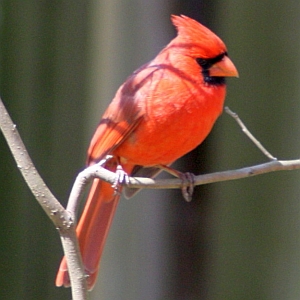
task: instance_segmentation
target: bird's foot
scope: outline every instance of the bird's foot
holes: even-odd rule
[[[115,180],[112,186],[113,189],[115,194],[121,194],[122,189],[122,185],[125,184],[129,184],[129,178],[128,174],[124,171],[121,165],[118,165],[115,172],[116,176]]]
[[[193,173],[187,172],[185,173],[180,173],[179,177],[182,181],[182,186],[181,188],[182,194],[184,198],[187,202],[191,202],[194,190],[195,176]]]
[[[186,201],[189,202],[192,200],[193,191],[194,191],[195,176],[194,174],[189,172],[183,173],[168,166],[164,165],[160,165],[157,167],[176,177],[181,179],[182,181],[182,185],[181,189],[182,193],[183,196]]]

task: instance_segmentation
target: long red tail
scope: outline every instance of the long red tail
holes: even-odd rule
[[[116,195],[111,185],[98,179],[94,179],[85,207],[76,230],[78,235],[79,243],[86,274],[89,275],[87,281],[88,289],[91,290],[95,283],[99,268],[99,263],[108,233],[120,196]],[[70,286],[70,281],[65,257],[63,257],[56,279],[56,286],[64,286],[66,287]]]

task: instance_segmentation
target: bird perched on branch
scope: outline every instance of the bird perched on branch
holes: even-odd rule
[[[177,30],[177,35],[153,60],[136,70],[121,86],[102,117],[91,142],[88,152],[87,164],[92,165],[110,156],[102,166],[112,171],[116,171],[120,169],[130,176],[146,176],[153,177],[159,172],[161,167],[170,165],[176,160],[199,145],[210,132],[216,120],[222,111],[226,92],[225,77],[233,76],[237,77],[238,73],[234,65],[228,56],[226,47],[222,40],[207,28],[189,17],[172,15],[171,19]],[[111,185],[98,179],[94,179],[85,207],[77,227],[77,233],[84,265],[87,276],[88,290],[92,289],[96,281],[101,256],[108,233],[120,196]],[[65,257],[61,263],[56,280],[56,286],[70,286],[70,281]],[[124,194],[129,197],[136,193],[135,189],[126,189]]]

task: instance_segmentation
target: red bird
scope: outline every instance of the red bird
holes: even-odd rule
[[[221,39],[208,29],[191,18],[183,16],[172,16],[172,21],[178,32],[177,36],[151,61],[141,67],[132,74],[118,90],[114,98],[104,114],[92,139],[88,152],[87,165],[93,165],[109,155],[113,156],[105,163],[104,167],[115,172],[118,165],[130,176],[147,176],[154,177],[159,171],[159,166],[170,164],[200,144],[210,132],[216,120],[222,111],[226,92],[225,77],[232,76],[238,77],[238,73],[234,65],[227,55],[226,47]],[[85,207],[77,227],[77,233],[84,265],[88,278],[88,290],[92,289],[96,281],[101,256],[111,223],[120,197],[111,185],[98,179],[94,179]],[[56,279],[56,286],[69,286],[70,282],[65,258],[63,258]],[[125,195],[130,197],[137,191],[132,189],[125,189]]]

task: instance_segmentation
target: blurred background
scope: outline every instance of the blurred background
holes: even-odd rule
[[[1,0],[0,5],[0,94],[18,129],[38,170],[52,191],[65,206],[75,176],[84,167],[87,146],[100,117],[118,87],[132,71],[155,56],[176,35],[170,20],[170,14],[184,14],[196,19],[215,31],[226,43],[231,58],[239,70],[240,79],[228,79],[227,105],[238,113],[251,131],[273,155],[281,159],[293,159],[299,157],[300,111],[300,1],[272,1],[128,0],[50,1],[42,0]],[[122,200],[116,214],[102,261],[99,280],[89,299],[173,300],[216,299],[300,299],[300,171],[269,174],[237,181],[218,183],[197,188],[192,203],[185,203],[179,191],[143,191],[131,200]],[[55,276],[62,254],[59,235],[26,186],[2,136],[0,136],[0,244],[0,299],[71,299],[70,289],[54,287]],[[176,168],[198,174],[247,166],[268,161],[245,136],[230,117],[223,114],[217,122],[212,133],[202,145],[177,163]]]

